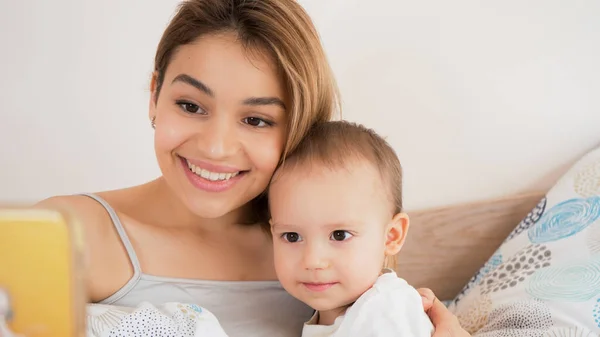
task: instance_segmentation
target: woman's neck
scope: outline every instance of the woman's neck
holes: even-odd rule
[[[161,227],[167,227],[172,231],[181,231],[199,234],[216,234],[229,231],[243,229],[239,227],[247,227],[243,223],[248,222],[251,213],[251,205],[249,204],[217,218],[202,218],[191,212],[171,190],[162,177],[136,188],[139,197],[130,199],[136,205],[130,205],[138,209],[137,215],[146,217],[144,222],[150,224]]]

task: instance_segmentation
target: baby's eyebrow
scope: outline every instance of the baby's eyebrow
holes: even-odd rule
[[[321,228],[330,231],[350,229],[357,229],[362,228],[362,224],[359,222],[335,222],[337,223],[323,224],[318,226]],[[300,230],[302,226],[292,224],[284,223],[271,222],[270,225],[271,229],[273,230],[294,232]]]
[[[344,222],[340,222],[323,225],[323,227],[328,229],[333,230],[343,229],[360,227],[362,223],[357,222],[348,221]]]
[[[302,226],[286,223],[272,223],[271,225],[271,229],[272,231],[285,232],[296,232],[300,231]]]
[[[274,222],[270,222],[271,229],[272,228],[277,228],[286,227],[290,227],[290,225],[279,223]]]

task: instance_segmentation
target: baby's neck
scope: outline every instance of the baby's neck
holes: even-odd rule
[[[349,306],[345,306],[343,307],[335,308],[330,310],[320,311],[319,310],[319,315],[318,319],[317,324],[322,325],[333,325],[335,321],[336,318],[344,314]]]

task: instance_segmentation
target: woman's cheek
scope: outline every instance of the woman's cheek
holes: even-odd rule
[[[160,121],[160,126],[157,118],[155,133],[155,142],[156,148],[162,152],[170,152],[181,146],[185,141],[193,136],[193,130],[189,130],[192,123],[187,123],[187,126],[174,116],[169,116],[172,114],[165,114],[163,118]]]
[[[284,142],[284,136],[274,132],[271,134],[265,134],[264,137],[257,137],[257,140],[253,141],[253,145],[248,147],[248,153],[258,170],[268,175],[268,179],[270,179],[278,164],[283,150]]]

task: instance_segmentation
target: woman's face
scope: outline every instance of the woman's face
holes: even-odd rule
[[[240,208],[264,191],[278,163],[284,147],[286,130],[286,98],[283,84],[272,61],[266,54],[244,49],[233,34],[204,35],[192,44],[181,46],[174,54],[167,69],[157,102],[152,99],[150,103],[150,117],[155,117],[155,150],[160,168],[169,187],[192,212],[201,217],[214,218],[222,216]]]

